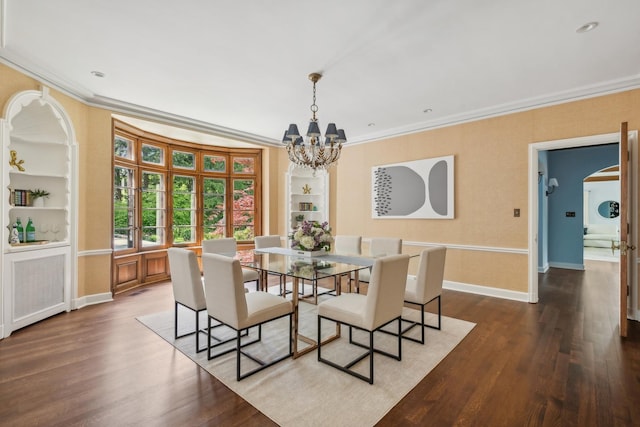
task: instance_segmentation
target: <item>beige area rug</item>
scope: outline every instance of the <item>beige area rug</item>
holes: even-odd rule
[[[378,354],[374,355],[374,384],[372,385],[317,361],[317,352],[313,351],[296,359],[287,359],[239,382],[236,381],[235,351],[208,362],[206,352],[196,353],[194,335],[174,340],[173,311],[167,311],[137,318],[140,322],[174,346],[275,422],[282,426],[373,426],[431,371],[473,328],[476,324],[443,316],[441,331],[426,328],[426,345],[403,340],[401,362]],[[267,358],[287,352],[286,328],[289,321],[285,318],[263,326],[262,342],[245,348],[250,353]],[[323,347],[323,356],[337,361],[350,361],[365,350],[347,343],[348,330],[343,327],[341,338]],[[300,331],[306,335],[315,338],[317,329],[316,305],[300,302]],[[379,332],[375,337],[376,347],[396,353],[397,345],[394,337]],[[179,311],[181,332],[194,328],[195,320],[193,314],[182,307]],[[334,324],[322,322],[323,337],[336,331]],[[257,366],[245,356],[242,361],[243,372]],[[363,372],[368,372],[368,358],[355,366]],[[405,309],[408,316],[419,320],[419,311]],[[222,328],[215,328],[214,335],[223,338],[227,333]],[[201,333],[201,346],[205,345],[207,336]],[[201,325],[206,325],[206,314],[202,312]],[[437,321],[436,316],[427,314],[429,322]],[[413,327],[412,334],[419,335],[419,329]],[[299,340],[299,349],[306,345]],[[251,335],[255,337],[257,332],[252,331]],[[360,342],[365,342],[363,335]]]

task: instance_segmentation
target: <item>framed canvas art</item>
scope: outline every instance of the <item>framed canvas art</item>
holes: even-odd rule
[[[454,219],[454,155],[372,167],[372,218],[378,218]]]

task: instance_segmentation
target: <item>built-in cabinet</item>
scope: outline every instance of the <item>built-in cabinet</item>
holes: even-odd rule
[[[77,245],[76,241],[77,147],[73,126],[67,114],[60,104],[50,96],[47,87],[39,91],[35,90],[21,92],[13,96],[6,106],[0,128],[3,146],[2,155],[2,274],[1,283],[2,337],[8,336],[15,330],[61,312],[70,310],[72,297],[76,292],[76,263]],[[12,242],[11,235],[12,229],[19,217],[24,228],[30,218],[35,228],[35,241]],[[44,190],[50,194],[36,202],[28,195],[35,190]]]
[[[322,170],[314,171],[310,169],[298,167],[291,163],[286,176],[286,196],[287,202],[285,223],[290,230],[296,229],[301,217],[305,220],[313,220],[321,222],[325,221],[329,221],[329,176],[327,172]]]

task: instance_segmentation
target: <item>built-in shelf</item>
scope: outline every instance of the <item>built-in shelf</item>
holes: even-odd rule
[[[329,177],[327,171],[316,171],[315,174],[312,170],[298,167],[291,164],[289,170],[286,175],[286,189],[287,203],[285,217],[285,223],[291,231],[299,225],[296,216],[303,215],[306,220],[312,220],[321,222],[329,220]],[[312,210],[307,210],[301,209],[301,204],[308,204]]]
[[[44,88],[40,91],[33,90],[21,92],[13,96],[5,108],[6,115],[1,124],[3,150],[2,157],[2,277],[0,291],[4,303],[0,306],[3,336],[8,336],[12,331],[43,319],[57,313],[70,310],[72,289],[75,285],[75,259],[77,251],[75,227],[77,204],[74,192],[77,170],[77,147],[73,126],[63,107]],[[32,203],[27,193],[36,189],[50,192],[43,205],[30,206],[14,205],[11,201],[11,190],[23,190],[27,195],[25,202]],[[35,242],[10,242],[11,228],[21,218],[22,226],[26,228],[29,217],[35,226]]]

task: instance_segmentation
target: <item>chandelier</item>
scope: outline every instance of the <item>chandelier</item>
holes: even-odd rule
[[[316,84],[322,75],[318,73],[311,73],[308,78],[313,82],[313,103],[310,108],[312,115],[306,136],[308,137],[306,140],[300,135],[296,124],[290,124],[284,135],[282,142],[286,144],[286,148],[289,156],[290,161],[299,166],[313,169],[314,173],[318,169],[325,170],[338,161],[343,143],[347,141],[343,129],[337,129],[335,123],[329,123],[323,139],[321,135],[316,114],[318,110],[316,103]]]

